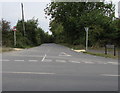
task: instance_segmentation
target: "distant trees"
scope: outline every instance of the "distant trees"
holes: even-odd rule
[[[114,24],[115,18],[115,7],[112,3],[106,4],[103,2],[78,2],[52,2],[46,7],[45,12],[47,16],[51,15],[51,18],[50,29],[53,34],[54,38],[55,38],[56,42],[63,42],[75,45],[79,45],[80,44],[85,45],[85,32],[84,27],[89,27],[89,45],[92,46],[96,47],[97,46],[103,46],[104,44],[111,43],[117,44],[116,41],[113,40],[116,39],[116,34],[120,32],[115,29],[115,22]]]
[[[17,39],[17,43],[16,47],[20,47],[22,48],[34,46],[40,45],[40,44],[48,42],[52,42],[52,36],[48,34],[49,33],[43,31],[42,28],[38,27],[38,19],[33,19],[35,18],[28,20],[25,22],[24,21],[25,25],[25,36],[24,34],[22,24],[22,20],[18,20],[17,24],[16,25],[16,29],[17,29],[16,33]],[[14,44],[13,40],[14,42],[13,34],[14,36],[12,29],[10,27],[10,22],[6,21],[7,20],[2,20],[1,25],[2,23],[2,36],[3,40],[2,38],[3,46],[15,47],[13,46]]]
[[[1,31],[2,35],[2,45],[5,46],[10,46],[11,47],[13,43],[13,33],[10,27],[10,22],[9,22],[4,19],[3,18],[1,22],[2,30],[1,28],[2,32]]]

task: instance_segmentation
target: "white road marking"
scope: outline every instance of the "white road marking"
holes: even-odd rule
[[[62,52],[58,55],[61,56],[72,56],[64,52]]]
[[[7,61],[7,62],[11,60],[4,59],[2,60],[0,60],[1,61]]]
[[[45,61],[44,60],[46,57],[46,53],[45,55],[41,61]]]
[[[115,75],[111,74],[100,74],[103,76],[107,76],[116,77],[120,76],[120,75],[117,75],[113,74]]]
[[[23,60],[13,60],[16,61],[25,61]]]
[[[75,63],[80,63],[82,62],[74,61],[70,61],[68,62]]]
[[[14,56],[25,57],[43,57],[45,56],[37,55],[12,55]]]
[[[85,62],[83,63],[90,64],[94,64],[94,62]]]
[[[37,62],[39,60],[27,60],[30,62]]]
[[[109,64],[107,63],[102,63],[105,64]]]
[[[3,72],[1,73],[6,73],[10,74],[8,73],[13,74],[32,74],[36,75],[45,74],[55,74],[57,73],[52,73],[40,72]]]
[[[101,64],[106,64],[108,63],[98,62],[96,63]]]
[[[51,62],[53,60],[49,59],[45,59],[44,62]]]
[[[64,60],[56,60],[56,62],[60,62],[65,63],[67,62]]]
[[[115,65],[119,65],[118,64],[117,62],[107,62],[107,63]]]

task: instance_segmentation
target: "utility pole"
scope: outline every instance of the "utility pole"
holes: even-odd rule
[[[26,33],[25,34],[25,30],[24,17],[24,12],[23,7],[23,3],[21,3],[22,13],[22,17],[23,29],[24,37]]]

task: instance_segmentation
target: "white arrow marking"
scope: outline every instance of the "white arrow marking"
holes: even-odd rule
[[[61,52],[59,56],[72,56],[64,52]]]

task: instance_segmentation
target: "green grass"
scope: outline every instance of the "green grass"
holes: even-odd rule
[[[117,56],[115,56],[111,54],[106,54],[108,55],[100,53],[87,52],[83,52],[83,53],[92,55],[99,56],[107,58],[114,58],[115,59],[119,57]]]
[[[24,46],[22,47],[13,47],[16,48],[22,48],[23,49],[35,47],[36,46]]]
[[[65,43],[59,43],[62,45],[73,49],[76,50],[84,49],[84,46],[82,45],[72,45]]]
[[[107,55],[103,53],[99,53],[91,52],[82,52],[84,53],[92,55],[99,56],[107,58],[114,58],[114,59],[118,58],[118,54],[117,56],[115,56],[112,54],[107,54]],[[81,45],[72,45],[64,43],[59,43],[62,45],[68,47],[72,49],[77,50],[85,49],[85,46]],[[103,47],[94,48],[88,47],[88,49],[89,49],[93,50],[91,49],[95,50],[104,51],[106,49]],[[108,49],[108,51],[113,51],[113,49]],[[115,50],[118,50],[116,51],[120,50],[120,48],[119,48]]]

